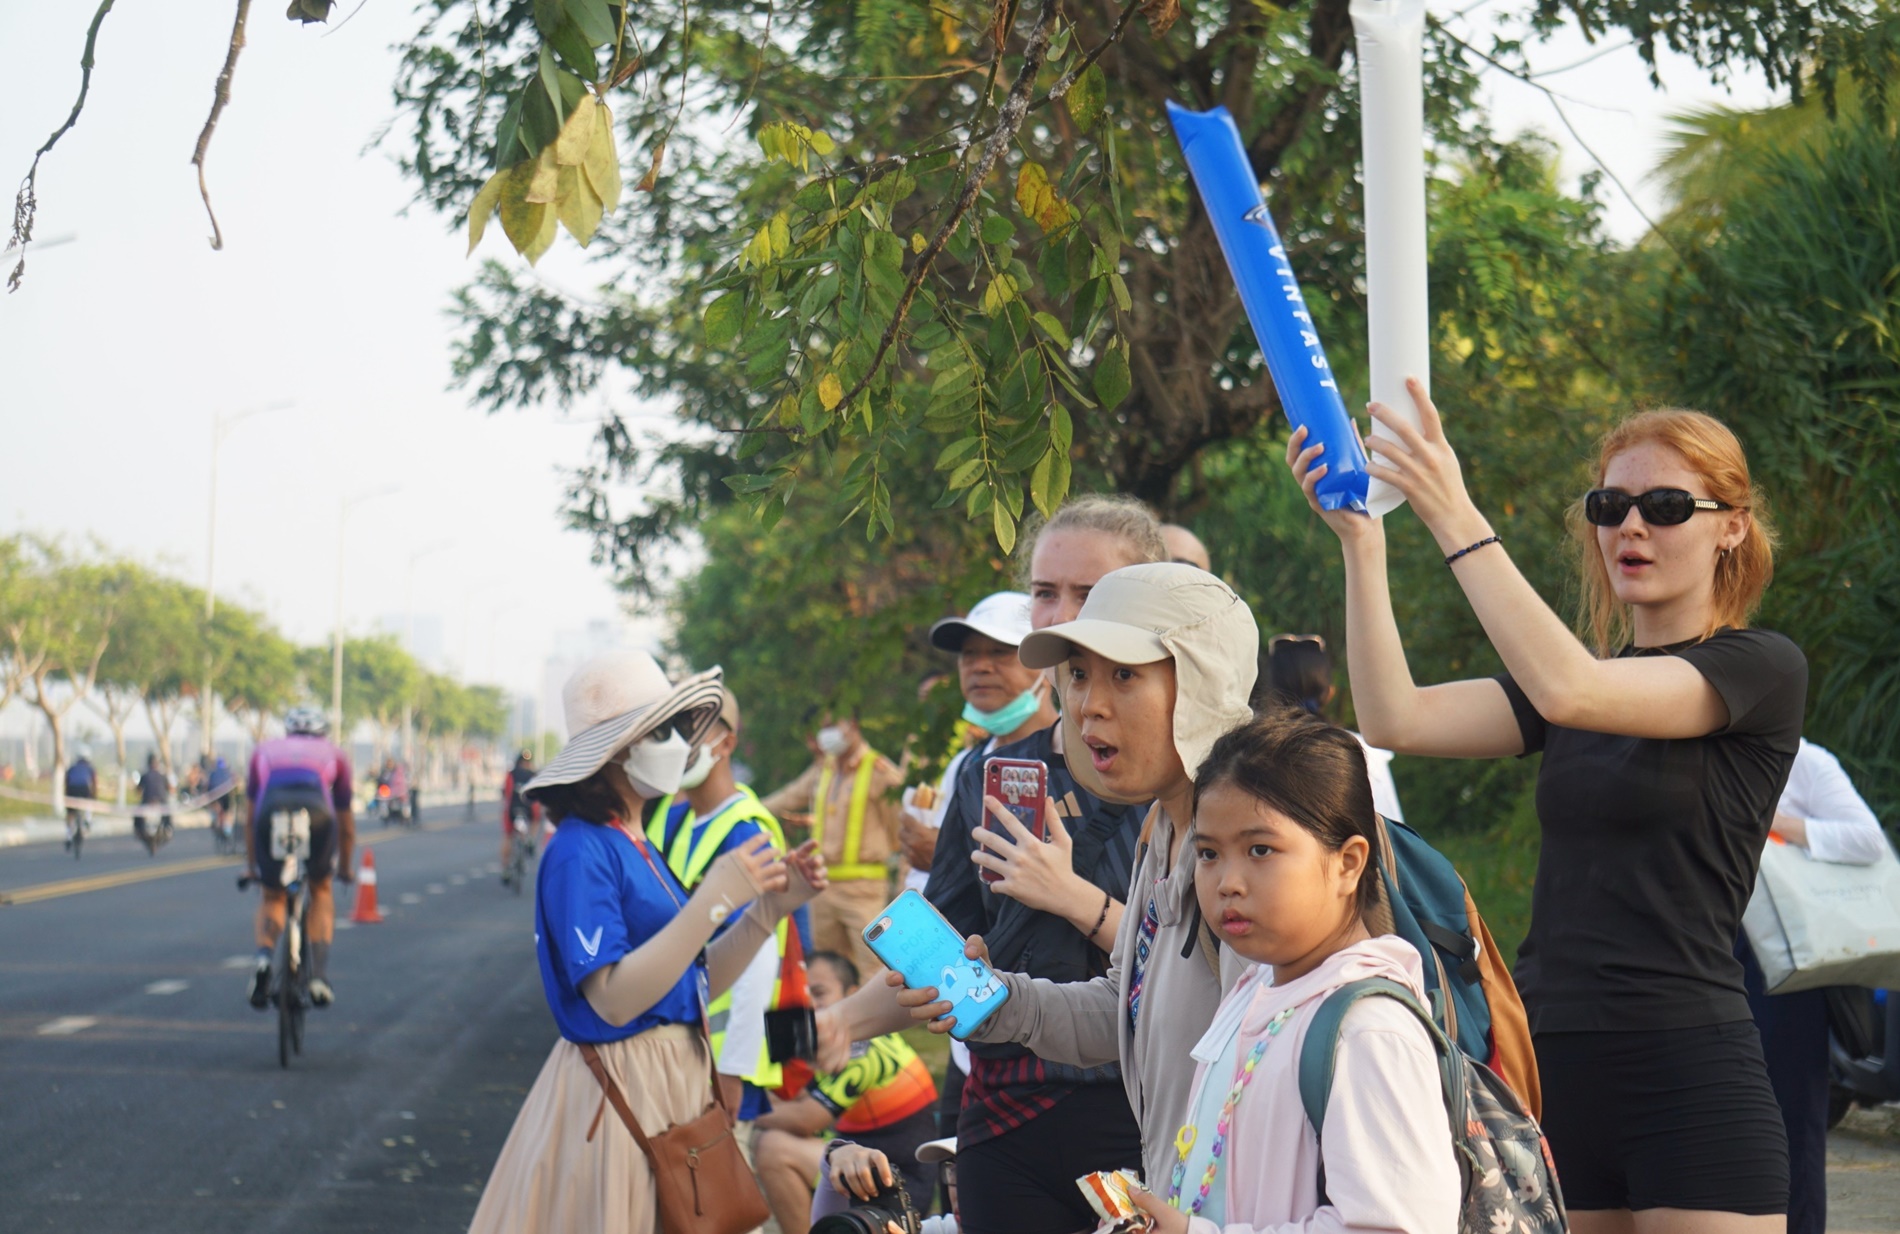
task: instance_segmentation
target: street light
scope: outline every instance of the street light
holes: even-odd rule
[[[343,731],[342,693],[345,554],[347,515],[352,507],[363,502],[399,492],[401,485],[391,484],[367,490],[340,499],[337,577],[333,647],[331,714],[333,734],[339,745],[345,744],[346,736]]]
[[[219,463],[222,440],[235,425],[246,419],[269,412],[287,409],[294,405],[294,400],[282,400],[230,413],[215,413],[212,428],[207,537],[207,568],[204,615],[207,632],[215,611],[215,558]],[[211,655],[207,645],[204,679],[200,695],[201,754],[209,757],[214,749],[214,710],[210,667]]]

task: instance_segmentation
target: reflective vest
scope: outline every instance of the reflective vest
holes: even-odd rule
[[[747,821],[756,822],[781,852],[787,847],[778,820],[760,803],[752,789],[741,784],[739,798],[703,826],[697,827],[694,813],[689,805],[669,843],[666,823],[676,801],[676,796],[661,798],[647,824],[648,840],[662,853],[669,867],[691,894],[737,825]],[[721,1060],[732,1008],[732,992],[730,988],[711,1001],[707,1009],[710,1044],[715,1060]],[[782,1067],[771,1062],[763,1038],[757,1063],[749,1072],[731,1072],[762,1088],[775,1088],[782,1082]],[[779,1007],[782,992],[784,959],[791,922],[783,917],[776,926],[775,941],[781,972],[775,976],[770,1006]]]
[[[872,780],[878,755],[867,748],[863,753],[854,777],[847,812],[845,838],[840,862],[827,868],[831,881],[882,880],[889,876],[885,864],[860,863],[861,844]],[[814,798],[811,835],[822,852],[824,833],[837,764],[834,759],[827,759],[822,766]]]

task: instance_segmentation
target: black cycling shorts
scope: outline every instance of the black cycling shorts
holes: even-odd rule
[[[1752,1020],[1665,1030],[1542,1033],[1533,1038],[1543,1093],[1543,1124],[1568,1209],[1575,1211],[1668,1208],[1776,1216],[1787,1212],[1790,1172],[1788,1146],[1780,1110],[1767,1075],[1759,1034]]]
[[[298,785],[272,789],[266,792],[257,805],[251,838],[253,859],[264,886],[273,890],[283,890],[281,875],[282,862],[271,856],[271,818],[274,813],[306,810],[310,815],[309,834],[310,851],[302,876],[307,883],[330,879],[334,869],[336,853],[336,831],[333,811],[328,798],[319,787]]]

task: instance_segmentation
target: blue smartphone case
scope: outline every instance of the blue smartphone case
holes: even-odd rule
[[[951,1001],[956,1024],[950,1035],[962,1040],[1008,999],[1008,989],[985,963],[964,957],[964,941],[939,911],[915,890],[906,890],[872,920],[862,933],[867,945],[885,964],[902,975],[909,988],[937,987],[940,998]]]

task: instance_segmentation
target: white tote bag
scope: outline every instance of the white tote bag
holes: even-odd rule
[[[1765,847],[1755,890],[1744,914],[1743,929],[1763,972],[1768,993],[1786,993],[1837,984],[1900,989],[1900,861],[1888,845],[1877,862],[1864,866],[1815,861],[1800,846],[1770,842]]]

